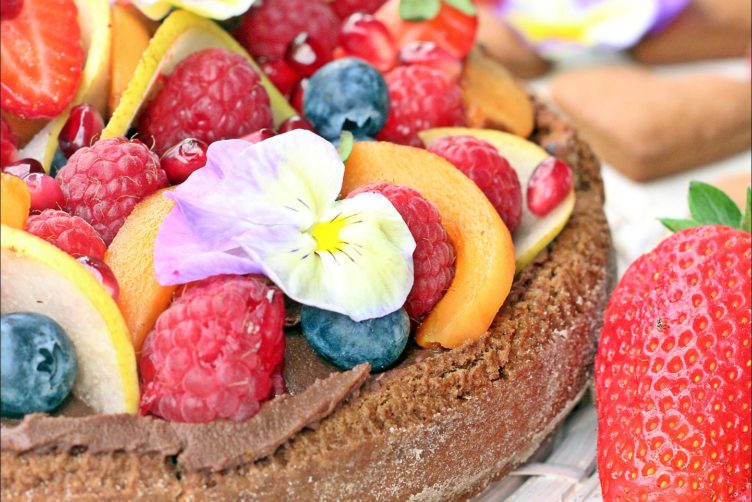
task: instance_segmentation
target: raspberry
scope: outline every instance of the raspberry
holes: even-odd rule
[[[140,408],[142,414],[150,413],[171,421],[188,422],[207,422],[217,419],[240,421],[250,418],[258,411],[260,404],[282,389],[280,377],[285,345],[283,329],[285,316],[284,299],[282,293],[260,276],[235,276],[225,275],[205,279],[191,287],[160,315],[153,331],[146,337],[139,366],[143,386]]]
[[[273,126],[269,97],[258,74],[242,56],[223,49],[208,49],[193,54],[181,61],[172,74],[165,78],[164,86],[149,104],[138,125],[139,134],[144,138],[153,137],[155,150],[160,155],[184,139],[194,138],[209,144],[220,139],[237,138],[259,129]]]
[[[385,3],[385,0],[334,0],[331,3],[331,7],[339,18],[343,20],[347,18],[352,14],[356,13],[366,13],[371,14],[377,11],[381,5]]]
[[[11,164],[16,160],[17,154],[17,147],[15,138],[9,126],[6,122],[4,118],[0,117],[0,167],[4,167]]]
[[[98,141],[92,147],[84,147],[76,151],[60,171],[55,179],[60,182],[65,201],[65,210],[71,214],[82,218],[92,225],[106,244],[110,243],[134,207],[140,200],[161,188],[167,186],[166,174],[160,166],[160,159],[140,141],[117,137]]]
[[[74,257],[88,256],[103,260],[106,249],[104,242],[96,231],[88,222],[77,216],[73,216],[63,211],[51,209],[46,209],[39,214],[30,216],[26,224],[26,231],[43,239],[59,248]]]
[[[289,45],[296,36],[303,32],[307,33],[327,54],[331,54],[336,46],[339,27],[339,20],[329,5],[321,0],[265,0],[248,11],[233,34],[253,57],[261,62],[282,59]]]
[[[381,182],[363,186],[350,193],[348,198],[364,192],[373,192],[382,194],[390,201],[405,221],[416,243],[416,248],[413,254],[414,266],[414,285],[407,298],[405,309],[412,320],[417,321],[432,310],[445,293],[452,281],[455,270],[455,253],[442,224],[438,209],[418,192],[412,188]]]
[[[498,150],[491,144],[483,140],[469,136],[447,136],[440,139],[430,146],[428,150],[445,158],[471,179],[483,192],[494,207],[508,228],[510,232],[514,231],[521,221],[522,207],[522,199],[521,186],[516,172],[505,158],[499,155]]]
[[[395,68],[385,76],[390,96],[390,113],[387,122],[376,138],[386,141],[414,146],[423,146],[417,132],[430,128],[444,126],[461,126],[465,124],[465,115],[461,89],[453,83],[440,71],[421,65],[413,65]]]

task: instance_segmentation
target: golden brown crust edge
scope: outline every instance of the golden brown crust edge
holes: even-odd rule
[[[315,431],[304,431],[269,459],[222,473],[182,473],[170,459],[132,453],[17,455],[3,451],[0,494],[3,500],[74,497],[85,499],[224,500],[340,500],[344,499],[415,500],[460,499],[478,491],[526,459],[565,415],[590,379],[596,338],[613,276],[610,236],[603,209],[603,189],[598,161],[573,130],[544,106],[537,103],[535,140],[570,163],[577,173],[577,203],[570,222],[548,251],[516,279],[508,301],[489,330],[491,334],[453,351],[434,355],[419,363],[387,373],[369,382],[359,397],[322,422]]]

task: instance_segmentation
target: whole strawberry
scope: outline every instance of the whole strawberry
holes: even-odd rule
[[[604,500],[608,501],[749,500],[751,482],[750,457],[750,398],[751,374],[750,341],[752,244],[748,230],[750,214],[749,203],[745,217],[718,189],[694,182],[689,193],[693,220],[663,220],[666,225],[678,231],[629,267],[613,294],[607,307],[595,368],[598,415],[598,466]]]

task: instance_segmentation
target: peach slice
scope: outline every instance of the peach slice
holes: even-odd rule
[[[4,224],[17,229],[24,229],[27,219],[30,207],[30,193],[24,181],[16,176],[10,174],[2,173],[0,180],[0,221]]]
[[[486,332],[509,293],[515,272],[514,246],[509,232],[493,207],[473,182],[443,158],[421,149],[382,142],[358,142],[346,163],[343,193],[347,193],[364,184],[381,181],[412,187],[437,206],[456,253],[456,271],[451,287],[418,329],[415,340],[422,347],[440,346],[453,349],[469,340],[477,339]]]
[[[157,318],[169,305],[173,296],[175,286],[162,286],[157,282],[154,271],[154,244],[159,227],[174,203],[163,195],[166,189],[153,194],[142,201],[135,207],[111,243],[105,256],[105,261],[112,270],[119,282],[120,290],[118,304],[129,329],[135,351],[139,352],[144,339],[154,326]]]

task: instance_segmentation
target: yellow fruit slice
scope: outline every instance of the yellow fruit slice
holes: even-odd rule
[[[213,22],[186,11],[179,10],[171,13],[159,27],[146,50],[141,58],[132,78],[102,135],[103,138],[125,135],[138,115],[142,104],[148,101],[154,88],[154,84],[162,74],[169,74],[185,58],[191,54],[209,48],[221,48],[243,55],[259,73],[263,84],[269,95],[275,126],[296,113],[282,95],[267,78],[248,54],[229,34]]]
[[[72,393],[98,412],[105,413],[136,413],[139,400],[139,387],[135,355],[126,324],[116,304],[98,280],[80,263],[53,245],[24,231],[2,225],[0,232],[0,310],[4,313],[24,311],[44,314],[56,320],[63,328],[75,347],[78,361],[78,373]]]
[[[106,106],[109,89],[110,68],[111,20],[109,2],[101,0],[75,0],[78,10],[78,19],[81,27],[83,48],[87,55],[78,90],[70,106],[38,132],[19,153],[19,158],[33,158],[39,160],[48,172],[58,144],[57,137],[65,123],[73,106],[84,102],[93,106],[105,117],[107,110]]]
[[[442,137],[449,136],[468,135],[487,141],[496,147],[500,155],[505,158],[516,171],[522,188],[522,198],[523,206],[521,222],[513,234],[515,249],[516,270],[519,271],[533,261],[538,254],[559,234],[566,224],[574,208],[575,202],[574,190],[558,205],[544,217],[535,216],[528,210],[525,194],[528,181],[536,167],[550,155],[536,144],[514,135],[495,130],[466,128],[436,128],[421,132],[419,135],[427,147]]]
[[[30,193],[24,181],[17,177],[10,174],[2,173],[0,180],[0,222],[17,229],[23,229],[26,223],[30,207]]]

